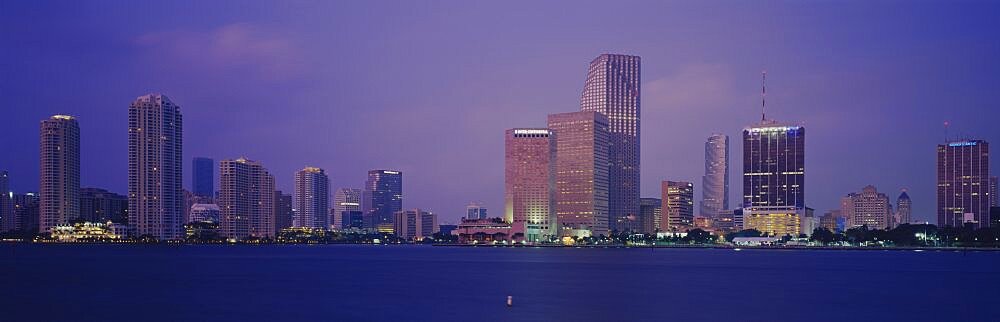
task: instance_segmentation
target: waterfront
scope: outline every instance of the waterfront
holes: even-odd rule
[[[137,320],[182,321],[209,320],[246,321],[456,321],[460,320],[543,321],[568,320],[593,321],[833,321],[846,320],[969,321],[993,319],[994,315],[988,308],[1000,298],[995,292],[975,288],[1000,285],[1000,253],[971,251],[794,251],[707,249],[430,247],[426,246],[304,245],[233,246],[221,245],[62,245],[4,244],[0,246],[0,276],[4,276],[2,310],[6,321],[133,321]],[[507,295],[513,295],[513,308],[504,304]]]

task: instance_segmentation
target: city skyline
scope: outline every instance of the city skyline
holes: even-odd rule
[[[9,171],[12,190],[19,193],[38,192],[37,167],[37,143],[33,137],[39,120],[58,114],[75,115],[81,122],[81,186],[104,188],[121,195],[127,192],[124,107],[137,95],[161,91],[185,107],[184,166],[191,163],[189,156],[202,155],[219,160],[227,156],[253,155],[274,170],[280,190],[293,191],[291,173],[307,163],[328,169],[335,186],[360,186],[368,169],[386,167],[408,172],[407,206],[433,210],[447,223],[461,217],[467,200],[481,200],[487,208],[502,209],[502,164],[496,161],[502,148],[502,128],[543,126],[546,114],[573,111],[578,101],[587,61],[602,53],[627,53],[644,57],[642,197],[657,197],[657,183],[668,178],[698,183],[703,171],[702,137],[714,132],[736,137],[742,126],[756,119],[756,74],[761,68],[771,71],[769,113],[779,119],[800,121],[810,128],[809,178],[810,190],[805,204],[820,213],[837,208],[838,197],[869,184],[886,188],[886,194],[896,195],[895,187],[906,188],[913,199],[913,219],[935,222],[933,146],[947,140],[942,122],[953,121],[947,136],[963,135],[992,142],[1000,140],[989,128],[996,94],[980,93],[991,86],[980,76],[998,68],[997,63],[972,59],[976,64],[950,59],[931,59],[957,53],[924,48],[928,43],[973,42],[984,34],[967,33],[979,18],[967,7],[961,11],[968,21],[952,29],[933,31],[920,41],[890,38],[904,50],[922,50],[932,65],[924,61],[895,63],[872,69],[889,51],[867,40],[855,47],[834,36],[830,47],[846,50],[828,63],[845,70],[841,73],[804,58],[784,62],[766,55],[795,50],[812,43],[792,33],[790,44],[776,44],[766,51],[762,41],[748,53],[748,63],[738,66],[736,58],[712,53],[704,62],[691,57],[713,47],[703,41],[681,42],[684,54],[668,54],[663,48],[624,41],[601,45],[600,38],[574,46],[548,47],[537,52],[490,54],[487,63],[512,66],[510,60],[554,66],[544,72],[521,70],[520,74],[539,79],[506,90],[520,99],[487,104],[499,92],[489,86],[447,84],[473,96],[468,112],[449,117],[458,107],[429,107],[442,102],[391,82],[390,88],[403,91],[382,102],[365,101],[364,106],[384,106],[355,116],[369,123],[384,116],[382,131],[360,142],[345,121],[328,116],[345,114],[353,97],[327,81],[321,90],[335,89],[344,96],[323,109],[311,109],[302,96],[270,98],[251,93],[248,98],[234,97],[243,90],[295,84],[302,75],[291,74],[290,80],[270,82],[251,77],[237,87],[217,88],[195,81],[204,90],[180,83],[181,77],[223,80],[246,72],[246,66],[209,68],[199,71],[180,69],[177,76],[166,75],[132,84],[118,83],[116,79],[136,80],[132,70],[89,54],[78,58],[110,68],[95,75],[109,81],[75,88],[59,80],[52,88],[73,94],[62,97],[25,88],[8,80],[0,96],[15,107],[0,112],[10,125],[0,129],[0,136],[11,138],[8,152],[0,156],[0,169]],[[116,40],[124,40],[127,63],[150,59],[148,49],[177,38],[173,29],[145,25],[133,32],[100,38],[84,52],[99,53]],[[212,35],[242,38],[266,37],[269,29],[251,16],[234,16],[224,22],[194,24],[188,32],[194,41],[212,41]],[[316,128],[320,125],[304,118],[335,122],[316,150],[283,144],[301,128]],[[443,117],[437,129],[408,129],[403,126],[414,114],[388,107],[404,101],[416,102],[412,109]],[[508,75],[493,70],[476,76],[447,68],[444,75],[507,86]],[[61,46],[16,41],[5,57],[36,66],[43,60],[21,57],[34,46]],[[452,133],[468,138],[444,146],[428,145],[421,139]],[[867,166],[859,169],[842,166],[837,158],[861,148],[857,162]],[[882,99],[879,80],[891,80],[908,79],[890,86],[900,90]],[[996,49],[962,51],[951,46],[963,58],[996,55]],[[455,184],[437,183],[446,170],[470,179]],[[29,69],[14,66],[10,78],[33,84],[41,79],[19,74]],[[916,18],[928,14],[929,6],[916,5],[903,13]],[[921,77],[912,77],[899,67],[922,62]],[[261,135],[242,128],[267,128],[277,139],[257,141]],[[3,35],[15,39],[42,38],[48,30],[35,30],[23,35]],[[374,143],[393,144],[397,153],[365,148]],[[707,34],[734,42],[720,47],[746,46],[744,42],[723,37],[709,29]],[[721,98],[708,96],[695,85],[722,90]],[[231,115],[245,106],[264,117]],[[91,21],[87,14],[69,18],[64,24]],[[299,117],[278,117],[285,105]],[[757,26],[764,31],[781,30],[784,24]],[[439,155],[458,156],[440,166],[436,160]],[[364,83],[372,88],[383,78],[365,78]],[[163,57],[165,66],[177,65],[176,57]],[[740,189],[730,189],[730,200],[739,200]],[[887,37],[900,30],[877,31],[876,36]],[[918,93],[924,88],[935,88],[933,97]],[[825,30],[831,22],[805,25]],[[3,25],[23,23],[25,18],[12,18]],[[935,76],[946,72],[959,74],[931,81]],[[723,119],[707,119],[708,114],[726,113]],[[853,115],[866,110],[876,111],[858,119]],[[852,29],[845,32],[827,31],[841,36],[859,32]],[[70,103],[69,97],[90,102],[82,105]],[[863,16],[861,26],[871,26],[871,17]],[[62,71],[44,77],[61,80]],[[954,17],[959,8],[940,12]],[[774,39],[754,33],[754,40]],[[696,200],[701,200],[701,188],[696,184]],[[850,10],[830,4],[839,13]],[[55,66],[66,66],[66,61],[55,60]],[[467,118],[477,127],[462,125]],[[736,139],[731,149],[742,150]],[[738,157],[730,166],[740,169]],[[980,66],[974,73],[964,66]],[[277,57],[254,58],[269,62]],[[690,95],[672,87],[692,90]],[[869,52],[873,59],[859,58]],[[790,5],[792,11],[807,10]],[[487,111],[502,110],[499,116]]]

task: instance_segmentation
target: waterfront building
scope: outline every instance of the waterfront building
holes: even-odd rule
[[[801,218],[805,213],[805,128],[801,126],[785,124],[763,119],[761,123],[745,128],[743,132],[743,210],[745,229],[754,229],[780,236],[787,234],[797,237]]]
[[[221,211],[218,205],[214,204],[194,204],[191,208],[190,213],[189,222],[208,222],[219,223],[221,216]]]
[[[547,129],[530,128],[507,129],[505,136],[505,207],[504,220],[511,223],[513,234],[522,234],[524,239],[530,242],[534,242],[546,240],[556,235],[557,218],[555,214],[555,174],[556,144],[553,132]]]
[[[660,231],[662,212],[662,200],[659,198],[640,198],[640,211],[639,220],[641,223],[641,227],[639,231],[645,234],[654,234],[658,231]]]
[[[56,115],[42,121],[40,128],[40,209],[39,230],[47,234],[56,226],[68,224],[79,217],[80,169],[80,126],[74,117],[65,115]]]
[[[681,232],[693,227],[694,207],[694,188],[692,183],[681,181],[663,181],[661,184],[662,214],[660,230],[666,232],[674,231]]]
[[[890,205],[889,198],[883,193],[878,192],[874,186],[868,185],[859,193],[853,193],[849,194],[843,199],[842,206],[842,213],[849,213],[851,221],[850,223],[851,227],[856,227],[867,226],[868,229],[885,229],[890,228],[890,222],[889,217],[891,213],[889,206]]]
[[[581,98],[581,111],[597,111],[607,117],[609,133],[608,147],[609,165],[608,179],[609,185],[608,195],[609,231],[622,231],[618,225],[627,223],[629,216],[636,216],[639,211],[640,189],[640,172],[641,58],[637,56],[617,54],[601,54],[590,63]]]
[[[385,233],[392,233],[393,222],[395,212],[402,210],[403,186],[402,171],[380,169],[380,170],[369,170],[362,198],[362,210],[365,216],[365,228],[373,231],[377,231]]]
[[[221,211],[221,219],[220,228],[224,237],[234,240],[242,240],[250,238],[274,238],[276,232],[274,203],[275,187],[274,179],[260,163],[243,158],[233,160],[224,160],[220,162],[220,188],[218,205]]]
[[[746,229],[755,229],[766,235],[779,237],[786,236],[798,236],[800,232],[801,220],[802,216],[795,212],[791,211],[787,213],[780,213],[772,209],[771,211],[758,213],[750,213],[744,212],[744,220]],[[784,208],[790,210],[793,208]]]
[[[109,242],[119,240],[126,234],[127,230],[126,225],[116,223],[110,222],[78,222],[70,224],[63,224],[53,227],[50,234],[51,238],[60,242]]]
[[[900,193],[897,199],[894,222],[896,226],[903,224],[907,224],[911,222],[912,206],[912,202],[905,189]]]
[[[608,190],[608,146],[609,142],[608,119],[602,114],[595,111],[581,111],[569,113],[552,114],[548,115],[548,128],[555,136],[555,209],[558,225],[558,234],[566,236],[572,235],[574,231],[589,230],[592,236],[609,235]],[[640,214],[636,212],[618,228],[623,231],[639,231],[640,222],[634,219]]]
[[[439,227],[437,223],[437,216],[433,213],[417,209],[399,211],[394,214],[394,231],[397,237],[407,240],[413,240],[418,241],[424,238],[430,238],[439,231]]]
[[[364,229],[364,215],[362,211],[356,211],[346,210],[340,213],[341,223],[339,228],[345,230],[359,230]]]
[[[214,171],[215,167],[213,158],[195,157],[192,161],[192,193],[197,196],[201,197],[214,198],[215,191],[214,184],[214,180],[215,176]]]
[[[450,233],[454,236],[458,236],[458,243],[475,244],[483,244],[502,243],[506,244],[513,243],[520,243],[524,241],[523,237],[523,233],[515,232],[510,222],[500,218],[473,219],[463,219],[459,225]]]
[[[179,240],[184,238],[182,223],[185,210],[185,202],[182,183],[183,161],[183,120],[179,107],[164,95],[158,94],[148,94],[138,98],[129,105],[128,171],[129,229],[134,236],[150,236],[163,240]]]
[[[295,191],[294,204],[295,214],[293,222],[293,226],[298,227],[305,227],[329,229],[329,180],[323,169],[315,167],[307,167],[295,173]]]
[[[7,171],[0,171],[0,233],[1,233],[13,230],[16,225],[16,221],[14,215],[13,198],[13,194],[9,187],[9,177]]]
[[[279,232],[285,229],[293,226],[294,212],[292,195],[286,194],[279,190],[276,190],[274,194],[274,207],[275,227],[275,231]]]
[[[703,193],[700,205],[700,215],[702,216],[714,218],[723,211],[729,208],[729,179],[730,163],[729,159],[730,151],[729,136],[721,134],[713,134],[707,140],[705,144],[705,173],[702,179],[702,189]]]
[[[937,145],[937,208],[938,226],[947,226],[960,227],[967,223],[972,225],[976,228],[984,228],[989,226],[989,183],[990,171],[989,144],[983,140],[963,140]]]
[[[11,230],[25,232],[32,234],[39,232],[40,206],[40,198],[38,194],[29,192],[24,194],[13,194],[12,196],[14,211],[13,225]]]
[[[998,176],[990,176],[989,186],[990,206],[1000,206],[1000,192],[998,192]]]
[[[483,206],[479,203],[470,203],[466,208],[466,219],[484,219],[488,218],[487,208]]]
[[[128,200],[127,196],[122,195],[110,192],[106,190],[97,188],[82,188],[80,191],[80,219],[89,222],[98,222],[102,223],[110,221],[115,223],[124,224],[128,223]]]
[[[843,215],[843,209],[838,209],[836,210],[830,210],[825,213],[820,219],[819,227],[825,228],[831,232],[838,233],[844,232],[849,226],[848,222]]]
[[[346,211],[361,211],[361,204],[362,190],[355,188],[339,188],[334,193],[333,216],[330,223],[335,227],[339,228],[344,227],[342,214]]]

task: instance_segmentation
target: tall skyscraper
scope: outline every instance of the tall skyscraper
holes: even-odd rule
[[[700,204],[700,215],[707,217],[714,217],[723,211],[729,208],[729,171],[730,167],[729,156],[729,137],[722,134],[714,134],[707,139],[705,146],[705,174],[702,178],[702,187],[703,191],[702,200]]]
[[[659,198],[640,198],[640,211],[639,222],[641,222],[640,232],[647,234],[651,234],[655,233],[660,229],[662,213],[662,200]]]
[[[192,179],[192,191],[195,196],[203,197],[214,198],[215,191],[214,184],[214,171],[215,167],[213,159],[201,157],[194,157],[192,163],[193,176]]]
[[[408,240],[420,240],[424,238],[429,238],[439,231],[437,223],[437,216],[430,212],[424,211],[420,209],[414,209],[412,210],[399,211],[394,214],[394,233],[399,237]]]
[[[946,226],[961,227],[967,222],[978,228],[985,228],[989,226],[989,181],[990,173],[989,144],[983,140],[963,140],[937,145],[937,206],[938,226]]]
[[[293,220],[294,216],[292,195],[288,194],[285,194],[281,191],[274,191],[274,204],[275,232],[277,233],[284,229],[293,227]]]
[[[223,160],[220,164],[220,189],[218,206],[221,210],[221,222],[220,226],[222,234],[228,238],[240,240],[251,238],[273,238],[275,234],[275,218],[274,203],[275,185],[273,176],[258,162],[241,158],[234,160]]]
[[[13,198],[13,194],[9,187],[9,179],[7,171],[0,171],[0,233],[13,230],[16,225],[16,221],[14,215]]]
[[[344,211],[356,212],[361,211],[361,202],[362,190],[355,188],[338,188],[334,194],[333,217],[331,220],[331,224],[337,228],[344,228]],[[350,218],[348,216],[348,223],[350,222]]]
[[[805,153],[805,129],[801,126],[780,124],[774,121],[764,120],[759,124],[743,129],[743,202],[744,228],[757,230],[777,236],[792,235],[799,235],[801,218],[805,215],[804,177]]]
[[[890,228],[891,219],[889,217],[891,214],[891,205],[888,197],[883,193],[879,193],[874,186],[868,185],[859,193],[851,193],[843,200],[841,213],[851,213],[850,224],[851,227],[858,227],[865,226],[869,229],[885,229]]]
[[[365,218],[365,228],[382,232],[392,232],[394,216],[395,212],[402,210],[403,186],[402,172],[393,170],[369,170],[368,176],[362,198],[362,206]]]
[[[110,220],[115,223],[124,224],[128,223],[128,200],[127,196],[122,195],[110,192],[104,189],[92,188],[82,188],[80,191],[80,218],[86,221],[96,223],[105,223]]]
[[[505,136],[505,208],[504,219],[512,224],[512,234],[522,233],[525,241],[534,242],[548,239],[556,234],[557,218],[555,214],[555,179],[556,141],[553,132],[547,129],[516,128],[507,130]]]
[[[466,219],[472,220],[477,219],[488,219],[487,208],[478,203],[470,203],[466,208]]]
[[[693,227],[693,223],[694,213],[693,209],[694,203],[694,188],[692,183],[680,181],[663,181],[661,185],[661,199],[662,201],[660,227],[662,231],[684,231]]]
[[[609,143],[608,147],[609,163],[609,194],[608,198],[609,228],[614,231],[621,230],[618,225],[627,223],[629,216],[635,216],[639,213],[640,185],[640,127],[641,61],[639,56],[612,54],[601,54],[590,63],[587,77],[581,97],[581,111],[597,111],[607,117],[609,130]]]
[[[295,173],[295,219],[292,226],[299,227],[305,227],[329,229],[329,180],[323,169],[315,167],[307,167]]]
[[[158,94],[148,94],[137,98],[129,107],[129,174],[128,178],[129,200],[129,230],[136,236],[146,235],[165,240],[179,240],[185,237],[182,225],[186,205],[183,190],[182,176],[183,170],[183,119],[179,108],[164,95]]]
[[[896,214],[895,220],[895,225],[905,224],[909,224],[911,221],[912,206],[912,202],[905,189],[900,193],[897,199]]]
[[[40,215],[39,228],[41,233],[48,233],[54,227],[58,225],[64,225],[79,217],[80,167],[80,128],[74,117],[65,115],[55,115],[41,122],[40,145]]]
[[[608,119],[602,114],[595,111],[582,111],[569,113],[553,114],[548,115],[548,127],[555,135],[556,149],[555,162],[555,208],[558,224],[556,233],[567,236],[572,235],[574,231],[589,230],[592,236],[609,235],[608,222],[609,218],[608,207],[608,146],[609,142]],[[637,231],[640,224],[634,220],[627,220],[620,228],[624,230]]]

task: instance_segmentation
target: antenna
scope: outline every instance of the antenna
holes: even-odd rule
[[[765,112],[766,102],[766,70],[762,70],[762,87],[761,98],[762,102],[761,109],[762,123],[766,122]]]
[[[948,132],[950,124],[950,122],[946,120],[943,124],[944,130],[944,137],[945,135],[944,141],[947,143],[949,141]]]

